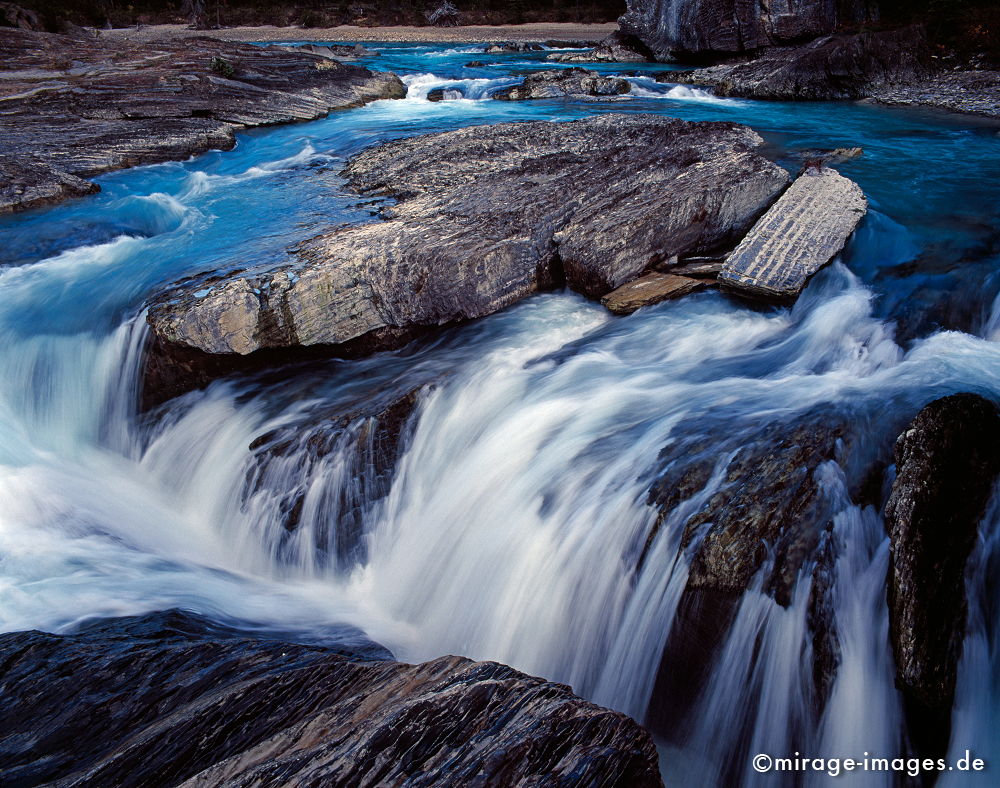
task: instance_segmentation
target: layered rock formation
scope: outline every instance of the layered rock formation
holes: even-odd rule
[[[782,43],[792,43],[831,33],[841,25],[863,21],[874,17],[873,3],[862,0],[716,0],[628,0],[626,14],[619,20],[622,31],[636,36],[648,46],[659,60],[670,60],[695,55],[744,52]]]
[[[477,127],[390,142],[354,156],[343,173],[358,193],[395,198],[383,221],[337,229],[297,248],[295,264],[285,269],[255,276],[235,274],[214,282],[192,281],[158,298],[148,313],[153,339],[146,372],[146,387],[176,393],[227,371],[269,361],[268,350],[360,353],[400,345],[421,331],[490,314],[533,293],[564,282],[590,297],[599,297],[671,257],[726,248],[738,240],[789,183],[787,173],[755,152],[762,139],[748,128],[729,123],[691,123],[657,116],[610,115],[568,123],[534,122]]]
[[[723,286],[752,295],[778,301],[794,299],[802,290],[811,276],[839,253],[867,211],[867,202],[859,186],[828,167],[808,167],[805,171],[757,223],[726,260],[718,277]]]
[[[912,26],[904,29],[822,37],[800,47],[770,47],[752,60],[726,63],[688,72],[673,72],[665,77],[671,81],[709,87],[718,95],[780,100],[858,99],[877,95],[893,86],[912,83],[931,74],[930,53],[922,27]]]
[[[972,394],[960,394],[934,401],[923,409],[895,443],[897,474],[884,515],[891,542],[891,561],[888,582],[888,598],[897,684],[903,692],[912,739],[920,754],[934,757],[943,756],[947,747],[958,662],[961,653],[966,621],[965,565],[977,538],[980,520],[1000,472],[1000,413],[994,403]]]
[[[0,771],[11,788],[58,781],[62,786],[173,785],[195,786],[305,784],[348,787],[418,785],[567,786],[626,785],[643,788],[660,786],[656,750],[649,735],[629,718],[579,699],[567,687],[524,675],[504,665],[446,656],[417,666],[376,659],[373,647],[362,654],[250,636],[178,611],[102,621],[68,637],[32,632],[0,635],[0,661],[4,666],[4,702],[0,707]]]
[[[621,315],[631,314],[641,307],[679,298],[706,287],[711,283],[707,280],[654,271],[616,289],[601,299],[601,303],[614,313]]]
[[[0,161],[0,212],[23,209],[95,190],[85,179],[101,173],[138,164],[181,158],[210,149],[232,147],[236,128],[319,118],[334,109],[356,106],[375,99],[405,96],[405,88],[395,75],[374,72],[303,51],[292,52],[200,38],[142,46],[0,28],[0,131],[5,143]]]
[[[631,84],[626,79],[611,77],[604,77],[596,72],[574,67],[566,69],[552,69],[530,74],[518,85],[498,90],[491,95],[492,99],[513,101],[538,99],[612,97],[631,92]]]
[[[585,52],[555,53],[547,56],[546,60],[557,62],[646,62],[653,59],[651,52],[637,37],[617,31],[604,39],[593,48]]]

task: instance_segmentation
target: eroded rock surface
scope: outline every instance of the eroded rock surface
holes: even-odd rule
[[[552,69],[528,75],[520,84],[496,91],[491,95],[492,99],[513,101],[526,100],[577,97],[593,98],[618,96],[631,92],[631,85],[626,79],[612,77],[604,77],[594,71],[574,67],[566,69]]]
[[[1000,414],[995,404],[974,394],[958,394],[938,400],[926,406],[900,436],[895,447],[897,474],[884,515],[891,542],[891,556],[888,586],[891,634],[896,666],[896,680],[906,701],[911,734],[919,751],[931,757],[945,754],[959,660],[966,622],[965,565],[976,540],[980,521],[1000,470]]]
[[[227,371],[268,359],[266,351],[316,350],[361,353],[402,345],[421,330],[485,316],[540,290],[565,282],[583,294],[598,298],[670,257],[710,251],[733,245],[789,182],[785,171],[755,152],[762,139],[749,128],[730,123],[693,123],[649,115],[608,115],[569,123],[508,123],[411,138],[377,146],[352,158],[343,172],[352,190],[396,199],[384,212],[385,220],[333,230],[300,246],[290,267],[263,275],[229,275],[210,286],[197,280],[165,293],[152,304],[148,319],[154,334],[146,370],[146,386],[177,393]]]
[[[811,276],[839,253],[867,211],[867,202],[859,186],[829,167],[810,167],[804,172],[758,222],[727,258],[718,278],[724,286],[756,296],[779,301],[793,299],[802,291]]]
[[[59,780],[62,786],[156,785],[229,786],[305,784],[348,787],[459,785],[522,786],[660,786],[656,750],[649,735],[629,718],[579,699],[565,686],[530,677],[501,664],[447,656],[416,666],[328,648],[253,637],[178,611],[102,621],[67,637],[31,631],[0,635],[4,701],[0,706],[0,768],[6,786],[29,786]]]
[[[750,51],[777,44],[795,42],[831,33],[841,25],[858,22],[871,18],[876,4],[865,0],[716,0],[627,0],[627,11],[619,20],[622,31],[637,36],[653,51],[659,60],[670,60],[703,53],[729,53]]]
[[[601,303],[615,314],[624,315],[630,314],[642,307],[655,304],[667,300],[677,299],[710,285],[708,280],[687,277],[654,271],[616,289],[601,299]]]
[[[670,81],[709,87],[718,95],[780,100],[858,99],[877,95],[893,86],[912,83],[930,76],[930,52],[922,27],[913,26],[905,29],[821,37],[803,46],[770,48],[751,60],[721,64],[688,72],[670,72]]]
[[[555,53],[547,56],[546,60],[557,62],[647,62],[653,59],[652,54],[646,46],[636,37],[616,31],[586,52]]]
[[[319,118],[333,109],[355,106],[380,98],[404,97],[405,88],[397,77],[338,62],[315,54],[196,38],[139,45],[94,38],[80,39],[0,27],[0,134],[5,139],[0,165],[0,213],[49,203],[93,190],[84,180],[97,174],[137,164],[183,158],[212,148],[232,148],[236,128]]]

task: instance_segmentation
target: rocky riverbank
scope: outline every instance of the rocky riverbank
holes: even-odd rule
[[[306,52],[227,43],[205,38],[140,46],[81,34],[75,37],[0,28],[0,132],[5,140],[0,160],[0,213],[29,208],[98,190],[87,179],[104,172],[144,163],[183,158],[215,148],[230,149],[235,143],[234,131],[243,128],[319,118],[333,110],[357,106],[376,99],[402,97],[406,91],[397,77]]]
[[[568,687],[525,675],[504,665],[447,656],[417,666],[394,662],[373,646],[357,654],[353,649],[304,645],[239,632],[178,610],[143,616],[94,622],[72,636],[30,632],[0,635],[0,661],[4,666],[4,702],[0,711],[0,768],[6,785],[183,785],[319,784],[332,786],[459,785],[661,786],[655,747],[648,733],[629,718],[577,698]]]

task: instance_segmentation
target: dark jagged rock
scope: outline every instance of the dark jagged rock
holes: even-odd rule
[[[348,402],[324,403],[301,412],[295,420],[256,438],[249,446],[254,455],[246,473],[243,500],[263,490],[269,491],[279,509],[286,535],[294,534],[301,526],[304,515],[313,524],[310,549],[318,565],[346,570],[365,561],[364,528],[365,516],[372,506],[388,494],[397,463],[407,440],[407,425],[423,390],[431,383],[422,383],[367,392]],[[343,477],[351,482],[332,486],[323,481]]]
[[[288,52],[276,47],[260,47],[196,38],[141,46],[0,28],[0,132],[4,139],[4,154],[0,159],[0,212],[19,210],[93,190],[80,181],[98,174],[137,164],[183,158],[213,148],[231,148],[235,128],[320,118],[333,109],[359,105],[379,98],[402,97],[406,90],[396,76],[339,63],[304,51]]]
[[[704,279],[692,278],[654,271],[616,289],[602,298],[600,302],[615,314],[628,315],[640,308],[667,300],[677,299],[708,286],[709,282]]]
[[[959,113],[977,115],[1000,120],[1000,70],[942,72],[908,84],[895,84],[881,86],[871,94],[871,98],[879,103],[896,106],[918,106],[931,107]]]
[[[593,71],[575,67],[567,69],[553,69],[530,74],[518,85],[501,89],[491,94],[491,98],[511,101],[575,97],[590,98],[616,97],[631,92],[631,85],[626,79],[612,77],[605,77]]]
[[[865,0],[791,0],[779,3],[760,0],[627,0],[627,11],[619,20],[622,32],[636,36],[648,46],[659,60],[667,61],[694,55],[745,52],[782,43],[793,43],[834,32],[840,25],[864,21],[873,17],[876,4]]]
[[[802,46],[769,48],[753,60],[722,64],[689,72],[671,72],[670,81],[710,87],[719,95],[781,100],[859,99],[875,95],[893,85],[908,84],[930,75],[930,52],[921,26],[912,26],[904,29],[822,37]]]
[[[722,286],[756,297],[778,301],[792,300],[797,297],[813,274],[832,260],[842,249],[867,211],[867,202],[859,186],[830,168],[819,166],[806,169],[727,257],[718,277]]]
[[[538,43],[509,41],[487,44],[484,48],[484,53],[489,54],[514,53],[519,53],[537,51],[544,51],[544,46]]]
[[[942,757],[947,749],[958,662],[961,653],[967,610],[964,577],[966,561],[976,541],[979,523],[1000,471],[1000,414],[995,404],[974,394],[957,394],[933,402],[924,408],[898,439],[895,450],[897,473],[885,511],[885,520],[892,544],[888,588],[891,638],[895,656],[897,685],[902,690],[912,739],[920,755]]]
[[[649,734],[627,717],[579,699],[568,687],[528,676],[501,664],[445,656],[417,666],[359,656],[336,648],[285,642],[245,634],[177,610],[148,616],[99,621],[68,637],[32,631],[0,635],[4,701],[0,706],[0,769],[9,788],[59,781],[62,786],[156,785],[229,786],[305,784],[357,788],[397,785],[584,786],[606,785],[661,786],[655,748]]]
[[[547,56],[546,60],[558,62],[647,62],[653,59],[652,54],[646,45],[636,37],[616,31],[603,40],[592,49],[585,52],[557,53]]]
[[[350,187],[361,194],[394,198],[397,203],[383,212],[386,220],[338,229],[298,247],[294,267],[256,276],[233,274],[207,286],[201,280],[180,286],[156,299],[149,312],[153,340],[146,367],[146,386],[161,398],[200,385],[223,370],[266,364],[293,352],[362,353],[399,346],[421,331],[491,314],[535,292],[564,282],[592,298],[601,296],[672,256],[704,253],[733,244],[789,182],[787,173],[755,152],[762,139],[750,129],[730,123],[692,123],[650,115],[607,115],[568,123],[507,123],[410,138],[381,145],[353,157],[344,171]]]

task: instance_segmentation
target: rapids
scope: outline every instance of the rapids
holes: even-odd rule
[[[663,450],[687,424],[747,437],[822,404],[852,415],[873,455],[889,460],[892,439],[925,402],[961,390],[1000,398],[1000,139],[997,128],[966,118],[846,103],[788,104],[729,100],[649,78],[668,66],[627,64],[635,94],[613,102],[497,102],[488,93],[539,67],[544,53],[485,55],[476,47],[385,45],[367,65],[398,71],[410,89],[406,101],[383,101],[311,123],[244,133],[236,150],[102,176],[97,196],[0,220],[0,629],[66,631],[89,618],[182,607],[246,628],[345,644],[366,634],[409,662],[451,653],[496,660],[571,685],[579,694],[642,719],[688,568],[679,547],[686,514],[719,488],[722,473],[670,515],[638,572],[634,567],[657,512],[645,502]],[[810,149],[862,146],[865,155],[838,167],[863,186],[873,208],[839,261],[819,274],[792,308],[754,309],[713,292],[617,318],[572,292],[546,293],[496,315],[390,354],[292,367],[278,375],[226,379],[144,415],[137,408],[146,297],[187,273],[280,262],[287,247],[327,225],[371,220],[377,205],[344,192],[337,168],[354,152],[385,139],[499,121],[578,118],[610,110],[743,122],[764,134],[770,155],[793,171]],[[834,526],[836,625],[844,655],[825,714],[816,719],[807,687],[807,575],[786,609],[754,586],[747,591],[684,737],[661,747],[667,781],[774,786],[775,778],[742,768],[747,754],[899,755],[901,707],[893,682],[884,583],[888,544],[878,511],[852,502],[838,464],[822,467],[822,487],[836,504]],[[246,488],[254,438],[294,421],[316,403],[343,401],[416,379],[436,381],[423,392],[387,496],[362,503],[365,550],[355,561],[336,561],[335,499],[351,486],[351,441],[309,468],[294,451],[256,491]],[[970,617],[959,679],[952,748],[1000,765],[1000,585],[1000,503],[993,503],[969,570]],[[281,526],[276,494],[297,484],[308,490],[299,528],[291,535]],[[436,86],[456,92],[437,104],[425,99]],[[845,784],[879,785],[868,772]],[[622,73],[622,64],[602,64],[601,73]],[[961,785],[960,776],[946,774],[940,785]]]

